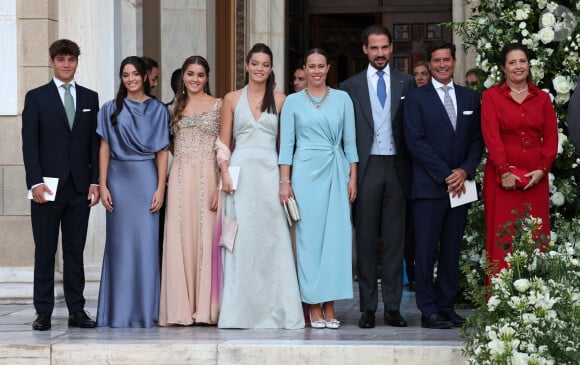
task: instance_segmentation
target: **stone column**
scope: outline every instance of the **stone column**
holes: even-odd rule
[[[454,32],[453,35],[453,43],[457,46],[456,59],[456,63],[454,75],[454,80],[457,84],[464,85],[465,83],[465,73],[467,69],[466,64],[466,56],[463,50],[463,40],[458,34]],[[465,14],[466,8],[463,0],[452,0],[452,22],[461,22],[465,21]]]
[[[209,61],[211,70],[215,69],[214,54],[209,54],[209,37],[215,37],[215,23],[209,15],[215,14],[215,6],[214,1],[193,1],[171,0],[161,0],[161,61],[162,71],[161,76],[164,80],[162,92],[162,100],[171,100],[173,96],[169,81],[171,74],[175,69],[180,68],[187,57],[194,55],[201,55]],[[210,88],[212,85],[211,81],[215,80],[210,71]]]
[[[247,15],[246,20],[249,29],[247,46],[248,50],[254,44],[259,42],[267,44],[271,48],[273,55],[273,69],[276,75],[277,86],[277,90],[283,92],[285,89],[286,78],[284,73],[286,60],[286,49],[284,28],[285,26],[285,0],[247,0]]]

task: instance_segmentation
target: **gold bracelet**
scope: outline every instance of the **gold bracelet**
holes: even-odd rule
[[[107,179],[107,176],[100,176],[98,179],[98,181],[105,180]]]

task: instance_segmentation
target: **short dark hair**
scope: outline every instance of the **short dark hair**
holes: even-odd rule
[[[157,61],[151,58],[144,56],[141,57],[146,67],[147,73],[149,73],[151,72],[153,68],[159,68],[159,65]]]
[[[80,55],[80,49],[78,45],[74,42],[68,39],[61,39],[52,43],[49,49],[49,54],[52,61],[58,55],[69,55],[74,56],[78,58]]]
[[[451,51],[451,55],[454,60],[456,59],[456,47],[453,43],[444,40],[433,42],[429,47],[426,56],[429,63],[431,61],[432,53],[440,49],[448,49]]]
[[[386,35],[390,44],[392,41],[392,35],[389,29],[379,24],[375,24],[368,27],[363,30],[361,38],[362,43],[366,46],[368,46],[368,39],[370,35]]]

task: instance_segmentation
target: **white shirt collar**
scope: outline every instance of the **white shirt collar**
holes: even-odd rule
[[[436,80],[435,78],[431,77],[432,85],[433,83],[434,88],[438,90],[442,87],[444,86],[448,86],[452,89],[450,90],[454,90],[454,86],[453,79],[446,85]]]
[[[57,88],[59,88],[66,83],[62,81],[55,77],[53,77],[53,81],[55,84]],[[72,88],[76,88],[76,84],[74,79],[67,84],[70,84]]]
[[[367,70],[367,77],[370,78],[374,77],[378,77],[377,72],[380,70],[378,70],[369,63]],[[390,75],[390,68],[388,64],[382,71],[386,72],[384,76],[389,77]]]

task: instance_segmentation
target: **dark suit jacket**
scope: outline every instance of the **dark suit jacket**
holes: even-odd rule
[[[374,133],[374,124],[367,80],[367,68],[365,70],[341,83],[340,88],[347,92],[350,96],[353,102],[355,113],[357,151],[359,159],[357,175],[359,185],[364,177],[373,141]],[[390,90],[392,130],[397,154],[395,159],[399,181],[407,195],[408,191],[409,181],[410,175],[410,161],[403,132],[403,123],[401,103],[408,92],[415,87],[415,80],[411,75],[405,74],[391,67],[390,72]]]
[[[579,75],[576,87],[571,96],[569,103],[567,114],[567,123],[570,137],[575,148],[577,155],[580,155],[580,75]]]
[[[42,177],[59,177],[59,190],[70,175],[76,190],[80,193],[87,193],[90,184],[97,184],[98,176],[98,137],[96,133],[96,124],[99,105],[97,93],[93,91],[76,84],[76,111],[72,131],[69,126],[64,106],[54,82],[50,80],[48,84],[29,91],[26,95],[24,109],[22,115],[22,127],[23,155],[26,174],[26,183],[28,188],[43,181]]]
[[[457,119],[455,131],[433,84],[430,81],[427,85],[415,89],[406,96],[404,107],[404,126],[407,145],[413,160],[411,198],[419,198],[434,199],[448,196],[445,178],[449,176],[454,168],[461,168],[466,171],[470,179],[474,177],[483,152],[483,143],[480,122],[480,98],[477,93],[467,88],[454,84],[457,106]]]

